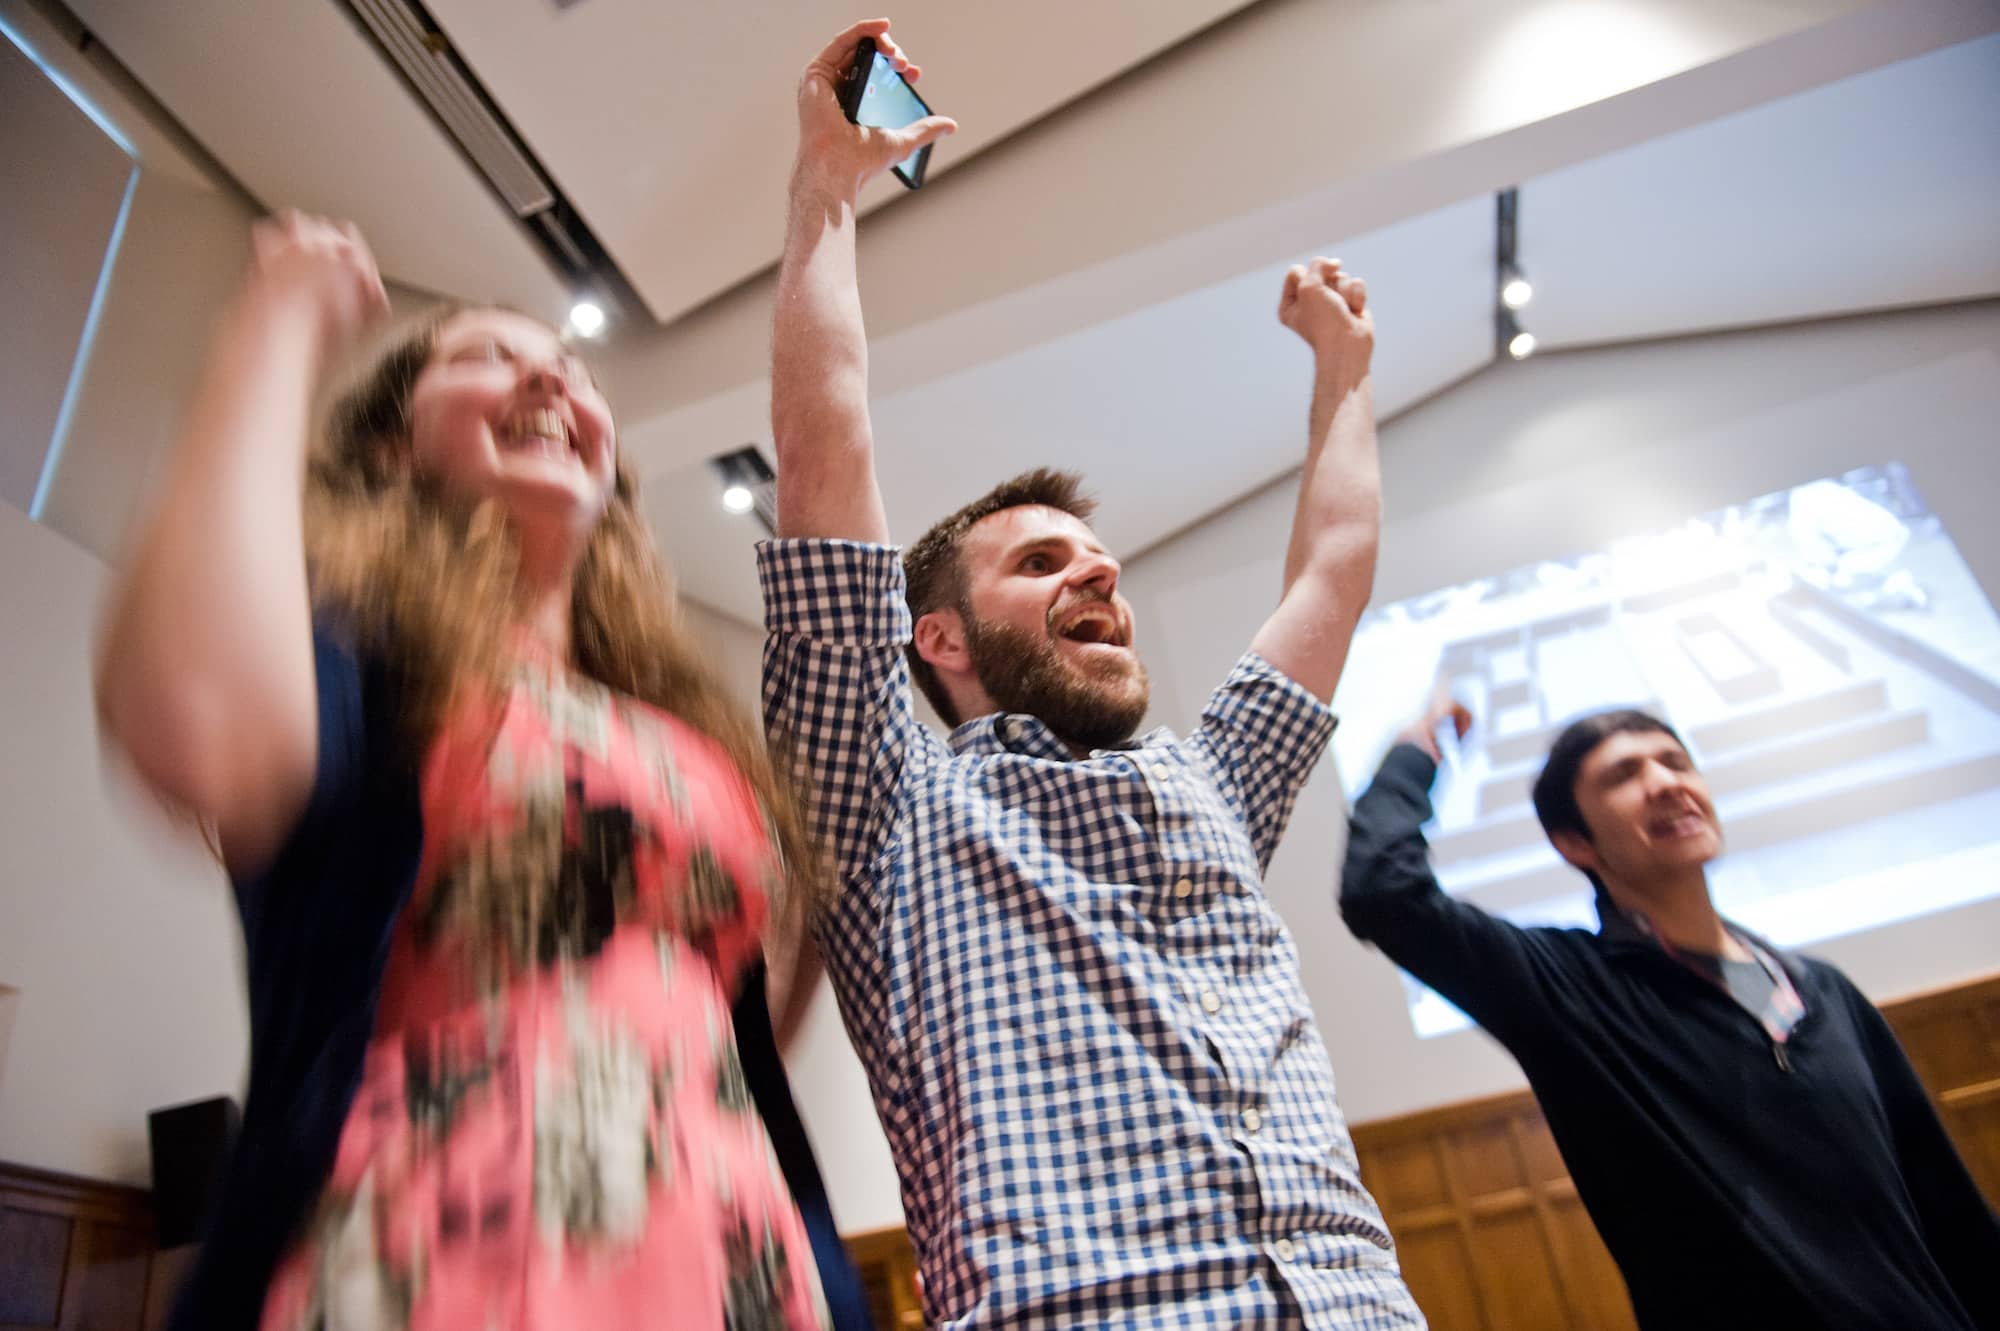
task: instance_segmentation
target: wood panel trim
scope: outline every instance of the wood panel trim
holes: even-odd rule
[[[1377,1149],[1440,1136],[1463,1128],[1488,1126],[1511,1115],[1526,1113],[1539,1116],[1539,1108],[1530,1090],[1504,1092],[1395,1116],[1350,1124],[1350,1133],[1357,1149]]]
[[[843,1236],[855,1263],[881,1331],[918,1331],[924,1324],[914,1252],[904,1226],[892,1226]]]
[[[906,1227],[890,1226],[842,1236],[857,1263],[887,1259],[910,1248]]]
[[[153,1250],[155,1219],[149,1194],[143,1189],[93,1180],[0,1160],[0,1212],[39,1216],[62,1228],[61,1252],[46,1260],[7,1266],[9,1277],[26,1282],[21,1288],[52,1290],[56,1320],[17,1327],[0,1327],[0,1331],[144,1331],[159,1312],[152,1296],[158,1255]]]
[[[1899,1020],[1919,1021],[1940,1015],[1946,1015],[1970,1003],[2000,999],[2000,970],[1964,981],[1925,988],[1879,1004],[1879,1008],[1892,1024]]]
[[[131,1224],[151,1224],[153,1219],[150,1195],[145,1189],[100,1181],[0,1160],[0,1191],[8,1205],[23,1209]]]

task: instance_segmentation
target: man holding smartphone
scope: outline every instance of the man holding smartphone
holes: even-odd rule
[[[855,198],[863,183],[953,128],[937,116],[894,130],[850,124],[834,87],[864,37],[911,80],[917,75],[879,20],[850,27],[809,65],[799,87],[800,147],[773,330],[779,539],[759,549],[769,628],[764,681],[767,727],[815,792],[814,821],[838,868],[838,896],[817,922],[822,952],[896,1159],[930,1324],[956,1328],[1146,1326],[1421,1329],[1380,1213],[1363,1188],[1290,936],[1262,891],[1261,875],[1334,725],[1327,706],[1373,580],[1380,491],[1369,375],[1373,333],[1364,284],[1327,259],[1290,270],[1278,314],[1312,349],[1316,373],[1303,478],[1279,605],[1184,741],[1162,729],[1134,738],[1148,698],[1116,561],[1094,537],[1077,477],[1042,470],[1015,478],[937,524],[899,561],[874,475],[864,332],[855,269]],[[955,731],[942,742],[917,719],[912,676]]]

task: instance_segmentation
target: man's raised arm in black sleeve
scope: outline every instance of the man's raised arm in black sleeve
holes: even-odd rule
[[[1349,931],[1455,1004],[1505,1044],[1537,1027],[1541,991],[1534,939],[1525,931],[1444,893],[1431,870],[1428,845],[1420,828],[1433,816],[1430,792],[1441,756],[1435,732],[1449,718],[1461,738],[1473,723],[1467,709],[1440,692],[1421,719],[1406,728],[1353,808],[1339,901]]]

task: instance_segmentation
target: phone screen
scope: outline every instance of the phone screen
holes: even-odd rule
[[[926,116],[929,109],[895,69],[892,63],[877,52],[872,52],[866,79],[853,119],[857,124],[871,127],[902,128]],[[906,183],[914,184],[921,178],[920,163],[925,151],[921,149],[893,167]]]

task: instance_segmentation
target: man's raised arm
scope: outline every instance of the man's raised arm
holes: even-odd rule
[[[910,81],[919,74],[888,35],[888,19],[858,22],[834,39],[804,70],[798,93],[800,136],[774,317],[772,385],[772,419],[778,464],[778,534],[782,537],[831,537],[885,543],[889,533],[875,474],[867,395],[867,348],[857,281],[855,250],[856,198],[864,182],[956,127],[947,117],[931,116],[899,131],[858,127],[847,120],[838,102],[837,86],[860,40],[869,37]]]
[[[1371,594],[1380,529],[1380,480],[1370,375],[1374,329],[1364,281],[1342,271],[1338,260],[1316,259],[1288,270],[1279,307],[1279,320],[1300,336],[1314,353],[1315,379],[1309,422],[1309,444],[1285,565],[1282,601],[1251,644],[1264,658],[1326,702],[1339,680],[1357,622]]]

